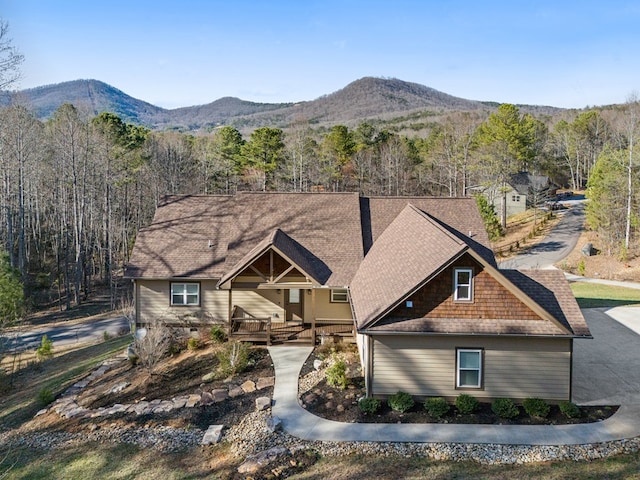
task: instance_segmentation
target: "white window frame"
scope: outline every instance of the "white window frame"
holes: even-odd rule
[[[453,293],[454,301],[459,302],[472,302],[473,300],[474,273],[472,268],[454,268],[454,291]],[[467,273],[469,276],[469,283],[460,283],[459,276],[462,273]],[[464,297],[459,296],[460,287],[468,287],[468,295]]]
[[[456,388],[482,389],[483,373],[483,349],[471,348],[456,348]],[[478,356],[478,368],[461,367],[461,353],[476,353]],[[462,384],[461,379],[461,371],[478,371],[478,379],[477,384]]]
[[[331,303],[348,303],[349,301],[348,289],[332,289],[331,292]]]
[[[171,282],[170,289],[170,302],[171,306],[200,306],[200,283],[194,282]],[[189,292],[189,286],[196,286],[196,293]],[[181,296],[182,301],[180,302],[173,301],[177,296]],[[195,302],[193,299],[189,299],[195,295]]]

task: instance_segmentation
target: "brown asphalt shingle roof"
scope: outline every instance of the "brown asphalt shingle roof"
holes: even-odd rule
[[[362,329],[378,319],[420,285],[433,276],[468,248],[464,242],[444,229],[434,220],[411,204],[407,204],[404,208],[377,238],[359,268],[351,284],[350,292],[357,328]]]
[[[167,196],[157,208],[152,224],[138,232],[131,258],[125,272],[126,277],[137,278],[161,279],[183,277],[198,279],[211,278],[219,278],[224,271],[224,263],[226,252],[226,232],[233,221],[234,198],[230,196]]]
[[[247,254],[279,228],[286,234],[288,239],[282,239],[280,246],[286,249],[302,263],[326,285],[340,287],[348,285],[363,257],[359,197],[357,193],[240,193],[233,196],[169,196],[157,209],[152,225],[140,231],[125,275],[130,278],[169,278],[182,277],[219,279],[232,270]]]
[[[363,223],[363,235],[365,239],[365,249],[367,249],[367,236],[373,243],[380,236],[404,208],[409,203],[434,219],[444,228],[460,238],[491,265],[496,266],[495,257],[490,247],[490,242],[481,216],[477,207],[475,198],[441,197],[372,197],[363,199],[363,211],[369,210],[371,220],[369,224]]]

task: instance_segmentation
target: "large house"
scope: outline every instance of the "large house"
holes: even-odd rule
[[[452,398],[465,391],[480,399],[540,397],[553,402],[571,399],[572,345],[575,338],[591,337],[586,324],[562,272],[501,270],[496,263],[479,213],[473,198],[363,197],[355,193],[246,193],[229,196],[170,196],[158,207],[152,224],[139,232],[126,274],[134,283],[137,323],[144,324],[160,321],[191,328],[214,322],[226,325],[231,337],[272,344],[299,341],[311,343],[340,335],[351,335],[358,343],[368,395],[384,397],[402,390],[418,397],[437,396]]]

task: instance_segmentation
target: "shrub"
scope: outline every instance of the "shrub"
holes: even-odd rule
[[[491,407],[492,411],[497,415],[502,418],[509,419],[517,417],[519,414],[519,409],[511,399],[507,398],[497,398],[492,402]]]
[[[216,343],[222,343],[224,342],[226,338],[226,334],[223,326],[219,325],[220,324],[216,324],[211,327],[210,334],[212,341]]]
[[[370,397],[366,397],[359,400],[358,405],[361,411],[365,414],[375,414],[379,409],[382,403],[377,399]]]
[[[44,406],[48,405],[53,402],[54,398],[53,392],[50,389],[46,388],[42,388],[38,393],[37,398],[39,403]]]
[[[111,339],[111,334],[106,330],[104,331],[103,332],[103,341],[107,341]]]
[[[42,336],[40,346],[36,350],[36,355],[39,360],[45,360],[51,358],[53,355],[53,341],[48,338],[46,334]]]
[[[200,344],[199,339],[191,337],[193,338],[189,338],[187,342],[187,347],[189,351],[193,351],[197,350],[200,346]]]
[[[405,392],[400,391],[388,398],[387,402],[392,410],[397,411],[403,413],[407,411],[413,407],[415,403],[411,395]]]
[[[579,276],[585,276],[586,271],[586,267],[585,263],[583,259],[581,259],[577,267]]]
[[[250,344],[245,342],[236,341],[225,344],[216,354],[216,356],[219,362],[219,371],[223,376],[228,377],[246,370],[249,365]]]
[[[442,397],[431,397],[426,400],[424,406],[429,415],[435,419],[438,419],[445,415],[449,412],[450,406],[448,402]]]
[[[341,359],[337,359],[325,372],[327,383],[330,385],[337,388],[344,389],[346,388],[349,382],[346,374],[347,366],[345,361]]]
[[[562,414],[569,418],[577,418],[581,416],[581,411],[579,407],[575,403],[568,401],[564,401],[559,403],[559,408]]]
[[[457,397],[455,401],[455,405],[457,409],[460,414],[470,414],[474,412],[478,409],[479,405],[478,400],[474,397],[470,395],[466,394],[462,394]]]
[[[548,403],[542,399],[536,398],[526,398],[523,402],[523,406],[526,413],[530,416],[535,417],[546,418],[550,411],[550,407]]]

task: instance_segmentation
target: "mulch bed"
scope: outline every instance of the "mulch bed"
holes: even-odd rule
[[[582,414],[579,418],[568,418],[561,413],[557,405],[553,405],[547,418],[532,418],[520,407],[520,415],[512,419],[504,419],[497,416],[491,409],[491,404],[480,402],[480,407],[476,413],[463,415],[458,412],[453,405],[448,414],[440,419],[431,418],[424,408],[423,403],[417,401],[413,408],[406,412],[400,413],[392,410],[385,401],[381,401],[381,409],[375,414],[363,414],[358,405],[358,400],[366,395],[363,376],[351,374],[349,386],[343,390],[329,385],[324,378],[311,388],[300,395],[301,402],[304,408],[317,416],[331,420],[350,423],[438,423],[461,424],[508,424],[531,425],[557,425],[596,422],[608,418],[617,411],[618,406],[590,406],[580,407]],[[314,360],[327,358],[326,352],[317,348],[306,361],[301,371],[303,377],[314,370]],[[350,365],[348,371],[355,372],[359,370],[356,365]]]

